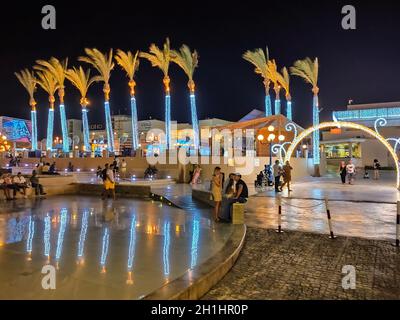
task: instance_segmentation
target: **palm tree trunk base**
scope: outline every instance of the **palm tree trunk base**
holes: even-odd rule
[[[313,177],[321,177],[320,171],[320,167],[319,164],[315,164],[317,165],[314,165],[314,173]]]

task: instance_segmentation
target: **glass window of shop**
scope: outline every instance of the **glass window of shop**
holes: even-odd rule
[[[325,153],[327,159],[343,159],[352,157],[353,158],[361,158],[361,147],[360,143],[342,143],[338,144],[331,144],[325,145],[324,149]]]

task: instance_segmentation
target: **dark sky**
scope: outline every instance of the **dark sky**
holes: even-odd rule
[[[289,66],[298,58],[319,56],[320,62],[320,104],[323,109],[321,119],[330,119],[332,109],[343,109],[350,98],[359,103],[394,101],[400,100],[400,18],[400,6],[398,1],[353,2],[335,1],[244,1],[239,5],[232,1],[165,1],[161,4],[148,1],[109,1],[107,5],[99,1],[71,1],[62,2],[18,1],[2,7],[0,23],[1,30],[0,89],[1,94],[0,115],[29,118],[28,96],[14,76],[14,72],[26,67],[31,67],[36,59],[46,59],[52,56],[60,58],[69,57],[71,65],[78,65],[76,58],[82,54],[85,47],[96,47],[102,51],[111,48],[128,50],[147,50],[151,42],[162,45],[166,35],[170,37],[172,47],[178,48],[183,42],[200,53],[200,65],[195,75],[197,90],[199,118],[218,117],[230,120],[237,120],[254,108],[263,108],[264,92],[261,78],[253,72],[253,67],[241,58],[244,51],[269,45],[271,57],[276,59],[280,67]],[[161,71],[152,68],[147,61],[142,61],[137,77],[137,95],[139,118],[146,119],[150,117],[163,119],[163,92]],[[170,73],[172,81],[172,118],[182,122],[190,122],[189,103],[185,76],[176,66],[172,66]],[[311,105],[312,99],[310,87],[296,77],[292,82],[292,93],[294,104],[294,120],[305,127],[311,123]],[[116,68],[111,77],[111,105],[113,114],[128,112],[129,98],[125,74]],[[91,102],[90,123],[103,122],[102,94],[101,85],[94,85],[88,95]],[[341,28],[341,7],[346,4],[353,4],[357,10],[357,31],[346,31]],[[53,4],[57,10],[57,28],[54,32],[41,29],[41,7],[46,4]],[[79,94],[68,84],[66,101],[68,117],[80,118]],[[47,116],[47,98],[40,89],[37,94],[39,116],[39,133],[44,136]],[[56,128],[59,133],[58,120]]]

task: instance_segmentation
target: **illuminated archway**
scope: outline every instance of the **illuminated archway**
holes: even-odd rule
[[[285,161],[289,161],[298,144],[305,138],[317,130],[335,127],[341,127],[355,129],[365,132],[379,140],[387,149],[390,153],[394,160],[396,167],[396,185],[399,190],[400,186],[400,175],[399,160],[395,151],[386,138],[381,135],[377,132],[365,126],[356,123],[346,122],[325,122],[320,124],[317,126],[311,127],[300,133],[293,141],[288,150],[286,154]]]

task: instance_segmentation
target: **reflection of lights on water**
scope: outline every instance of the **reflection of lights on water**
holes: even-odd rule
[[[89,215],[87,210],[85,210],[83,214],[82,221],[81,229],[78,246],[78,258],[82,258],[83,257],[84,247],[88,226],[88,219]]]
[[[28,260],[31,260],[32,246],[32,242],[34,234],[35,223],[32,216],[30,216],[29,219],[28,229],[27,244],[27,251],[29,255]]]
[[[191,268],[193,269],[196,265],[197,264],[198,252],[199,236],[200,222],[198,219],[194,219],[193,222],[192,238],[191,251]]]
[[[170,264],[169,260],[170,240],[170,222],[165,222],[164,225],[164,236],[163,255],[164,275],[167,276],[170,274]]]
[[[67,208],[66,210],[65,208],[61,210],[61,218],[60,227],[57,244],[56,255],[57,267],[58,269],[58,263],[62,253],[62,249],[64,238],[65,231],[67,222]]]
[[[50,249],[50,237],[51,223],[51,219],[49,215],[47,213],[47,215],[44,219],[45,226],[44,231],[44,254],[48,259],[49,261]]]
[[[102,242],[102,250],[100,263],[102,267],[102,271],[100,272],[105,273],[106,271],[105,265],[106,263],[109,245],[109,229],[107,228],[105,228]]]
[[[128,278],[126,283],[130,285],[134,284],[133,283],[132,276],[132,271],[135,253],[136,239],[136,227],[135,229],[136,223],[136,218],[134,215],[132,218],[130,230],[130,237],[128,255],[128,265],[127,263],[128,271]]]

